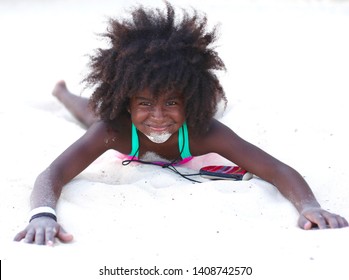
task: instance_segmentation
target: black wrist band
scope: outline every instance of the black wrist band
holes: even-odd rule
[[[43,217],[47,217],[51,218],[56,221],[57,221],[57,217],[53,214],[51,213],[47,213],[43,212],[45,213],[39,213],[34,215],[30,218],[29,223],[34,219],[36,218]]]

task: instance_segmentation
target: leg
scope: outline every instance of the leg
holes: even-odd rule
[[[75,117],[85,126],[88,128],[98,119],[90,109],[88,105],[88,99],[73,94],[68,90],[65,81],[59,81],[54,88],[52,93],[73,115]]]

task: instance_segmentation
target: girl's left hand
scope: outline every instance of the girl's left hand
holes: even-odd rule
[[[344,218],[336,214],[331,213],[321,208],[315,207],[313,208],[308,208],[302,211],[298,220],[298,225],[303,229],[308,230],[314,228],[324,229],[329,228],[340,228],[348,226],[348,221]]]

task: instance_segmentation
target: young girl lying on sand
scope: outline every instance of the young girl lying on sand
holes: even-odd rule
[[[63,229],[57,221],[55,208],[63,187],[107,150],[114,149],[124,154],[131,160],[145,160],[148,152],[158,155],[157,164],[177,165],[189,161],[192,157],[212,153],[216,153],[272,184],[295,206],[299,213],[298,225],[303,229],[320,228],[338,228],[348,226],[346,219],[322,209],[308,185],[299,173],[255,146],[242,139],[228,127],[213,118],[219,102],[226,101],[225,93],[213,70],[223,70],[225,65],[211,46],[216,38],[216,30],[207,31],[206,16],[201,16],[196,12],[192,15],[185,12],[181,18],[175,18],[175,11],[168,2],[166,11],[152,10],[141,7],[133,9],[130,19],[120,20],[116,19],[110,20],[110,26],[104,36],[109,39],[110,48],[100,49],[90,59],[91,72],[84,81],[95,89],[90,100],[71,94],[63,81],[59,82],[54,89],[54,95],[88,128],[86,133],[60,155],[37,177],[31,196],[31,218],[28,226],[16,235],[15,240],[31,243],[52,245],[56,238],[64,242],[72,241],[73,237]]]

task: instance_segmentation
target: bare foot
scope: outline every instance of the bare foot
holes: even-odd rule
[[[52,92],[52,95],[56,97],[58,100],[62,101],[62,98],[70,93],[67,88],[66,84],[64,80],[62,80],[57,82]]]
[[[74,117],[82,123],[86,128],[90,127],[93,123],[97,121],[98,119],[90,109],[89,104],[89,99],[74,95],[74,94],[69,91],[64,80],[62,80],[57,82],[51,94],[56,97]]]

